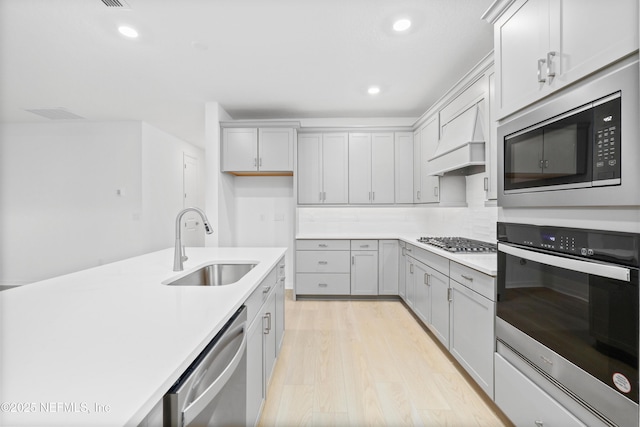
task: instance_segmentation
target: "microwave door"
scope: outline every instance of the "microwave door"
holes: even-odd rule
[[[538,130],[507,139],[505,144],[506,158],[510,160],[505,164],[505,189],[512,189],[526,187],[529,182],[541,180],[543,170],[543,134],[542,130]]]
[[[584,171],[583,167],[579,171],[578,164],[577,125],[573,124],[559,129],[554,129],[544,132],[543,160],[543,172],[547,178],[555,178],[568,176],[572,176]]]

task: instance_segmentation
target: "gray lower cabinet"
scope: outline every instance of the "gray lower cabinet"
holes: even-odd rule
[[[428,268],[427,272],[428,276],[427,280],[431,295],[431,317],[429,325],[430,329],[446,348],[449,348],[450,342],[450,331],[451,327],[450,320],[450,315],[451,303],[449,285],[449,278],[445,275],[434,269]]]
[[[380,240],[378,246],[379,259],[378,272],[378,282],[379,280],[378,291],[379,295],[399,295],[399,244],[397,240]]]
[[[413,310],[425,324],[429,325],[431,320],[431,295],[427,280],[428,280],[428,276],[427,271],[428,267],[420,261],[413,260],[413,273],[411,273],[413,280]]]
[[[405,301],[408,306],[413,309],[414,308],[415,294],[415,282],[414,275],[415,265],[414,267],[415,260],[408,256],[406,256],[405,269]]]
[[[351,295],[378,295],[378,252],[376,247],[376,250],[363,250],[351,251],[351,274],[350,278],[351,284]]]
[[[247,343],[247,403],[246,414],[247,426],[253,426],[257,424],[263,405],[268,385],[275,365],[284,331],[284,276],[279,272],[284,272],[284,261],[281,259],[278,266],[271,271],[267,277],[245,302],[248,316]]]

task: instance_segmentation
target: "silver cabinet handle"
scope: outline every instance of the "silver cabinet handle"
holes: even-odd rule
[[[569,270],[585,273],[627,282],[630,282],[630,269],[608,264],[601,264],[585,261],[571,259],[522,249],[499,243],[498,244],[498,251],[517,257],[528,260]]]
[[[322,200],[325,201],[326,201],[326,192],[321,193],[323,194],[323,196]]]
[[[434,196],[437,197],[438,197],[438,192],[439,188],[438,187],[434,187]]]
[[[453,300],[452,295],[452,288],[447,288],[447,298],[450,303]]]
[[[424,284],[429,285],[430,285],[430,275],[428,273],[424,273]]]
[[[259,165],[261,168],[262,164],[262,159],[260,156],[259,161]]]
[[[535,420],[534,423],[536,426],[537,427],[543,427],[544,424],[543,421],[537,420]]]
[[[326,265],[329,263],[326,261],[318,261],[318,264],[322,265]]]
[[[465,279],[469,281],[473,281],[473,277],[467,276],[463,274],[460,275]]]
[[[488,191],[489,189],[489,180],[486,176],[484,179],[484,191]]]
[[[413,269],[414,265],[412,264],[410,264],[410,273],[413,274],[414,270],[413,272],[414,268]]]
[[[254,167],[257,167],[257,158],[254,157]]]
[[[417,199],[420,200],[421,198],[421,192],[419,189],[417,192]]]
[[[372,192],[372,200],[375,201],[375,192]]]
[[[318,247],[325,248],[329,246],[326,244],[318,244]]]
[[[352,265],[355,265],[355,256],[352,256]]]
[[[268,293],[270,291],[271,287],[272,286],[265,286],[263,289],[263,293]]]
[[[544,59],[538,59],[537,66],[538,67],[537,72],[538,83],[542,83],[546,82],[546,77],[545,79],[542,75],[542,65],[546,63],[546,60]]]
[[[556,76],[555,70],[553,68],[552,58],[556,55],[556,52],[552,51],[551,51],[547,53],[547,60],[546,58],[547,66],[547,77],[552,78]],[[548,82],[551,83],[551,81]]]
[[[267,335],[269,334],[270,326],[270,313],[265,313],[265,315],[263,315],[263,334]],[[266,319],[267,323],[268,321],[267,326],[264,326],[264,322]]]
[[[364,244],[366,245],[360,245],[361,248],[367,248],[371,245],[368,244]]]
[[[321,287],[326,287],[329,285],[326,283],[318,283],[318,286]]]

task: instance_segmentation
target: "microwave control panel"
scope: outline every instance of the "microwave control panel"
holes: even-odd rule
[[[594,107],[594,139],[593,162],[593,180],[598,181],[614,179],[620,179],[621,175],[620,158],[620,147],[621,137],[620,133],[621,109],[621,98],[618,97],[614,99]]]

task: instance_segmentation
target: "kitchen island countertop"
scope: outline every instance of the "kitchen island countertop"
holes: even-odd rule
[[[93,426],[137,426],[154,406],[284,255],[286,248],[188,248],[183,272],[173,272],[173,249],[168,249],[42,281],[0,292],[0,399],[2,406],[0,425]],[[162,283],[182,276],[210,262],[237,262],[249,261],[258,265],[235,284],[215,287],[195,286],[167,286]]]

